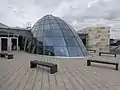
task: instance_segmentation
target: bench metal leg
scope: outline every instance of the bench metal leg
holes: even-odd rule
[[[1,57],[5,57],[5,55],[0,55]]]
[[[50,74],[53,74],[57,72],[57,65],[54,65],[54,66],[50,68]]]
[[[114,69],[118,70],[118,64],[116,64],[116,68]]]
[[[13,55],[8,55],[8,59],[13,59]]]
[[[115,56],[116,58],[116,53]]]
[[[96,50],[94,50],[94,53],[96,53]]]
[[[91,64],[91,62],[89,61],[87,61],[87,66],[90,66]]]
[[[30,63],[30,68],[34,68],[37,67],[37,64],[35,64],[31,62]]]
[[[101,53],[99,51],[99,56],[101,56]]]

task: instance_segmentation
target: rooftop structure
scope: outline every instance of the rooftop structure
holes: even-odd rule
[[[78,36],[76,31],[68,24],[64,21],[57,17],[50,15],[46,15],[35,23],[33,27],[31,29],[19,28],[15,27],[15,28],[5,26],[7,25],[0,24],[1,25],[0,30],[0,40],[1,44],[0,47],[0,51],[12,51],[14,47],[16,51],[17,50],[20,48],[20,50],[23,50],[27,52],[39,54],[44,55],[56,56],[73,57],[85,57],[87,54],[86,50],[82,41],[79,36]]]
[[[41,19],[36,22],[32,28],[33,36],[33,37],[37,39],[38,43],[37,41],[36,52],[38,53],[48,55],[57,56],[74,57],[83,57],[87,55],[86,52],[86,50],[83,43],[80,38],[77,34],[75,30],[68,24],[64,21],[57,17],[51,15],[47,15],[45,16]]]

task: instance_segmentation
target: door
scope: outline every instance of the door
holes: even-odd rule
[[[17,39],[13,38],[12,37],[11,43],[12,41],[11,49],[12,47],[12,51],[16,51],[17,49]]]
[[[8,39],[6,38],[1,38],[1,51],[7,51],[8,43]]]

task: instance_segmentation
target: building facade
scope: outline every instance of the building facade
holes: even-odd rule
[[[110,27],[102,26],[98,26],[94,27],[90,27],[84,28],[84,32],[83,35],[84,33],[87,34],[86,43],[86,47],[89,49],[93,49],[99,51],[97,52],[102,51],[109,52],[110,38]]]
[[[4,27],[6,26],[2,24],[0,26],[0,52],[3,51],[13,51],[24,50],[24,46],[25,42],[24,42],[27,37],[31,37],[32,35],[31,31],[26,29],[15,28],[7,27],[8,26]]]

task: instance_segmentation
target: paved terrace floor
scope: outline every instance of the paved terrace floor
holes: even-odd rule
[[[86,61],[84,60],[64,60],[52,58],[44,57],[42,57],[38,55],[34,55],[22,52],[18,52],[14,53],[14,59],[8,60],[9,59],[0,58],[0,90],[120,90],[120,67],[118,71],[113,70],[114,66],[109,65],[93,64],[92,66],[88,67],[86,65]],[[32,68],[34,69],[29,68],[29,61],[31,60],[35,60],[35,59],[47,61],[57,63],[58,65],[58,72],[54,74],[49,74],[49,72],[48,68],[40,66],[37,68]],[[97,56],[95,57],[101,59],[105,58],[109,60],[118,61],[119,63],[120,56],[117,56],[117,58],[110,56],[103,56],[101,57]]]

